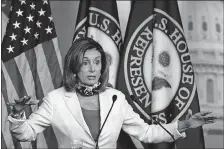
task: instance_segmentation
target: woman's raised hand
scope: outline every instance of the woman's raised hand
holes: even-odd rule
[[[39,103],[39,100],[31,100],[31,97],[29,96],[24,96],[24,97],[17,99],[15,99],[15,103],[7,103],[7,105],[11,107],[13,116],[16,118],[20,118],[21,115],[25,108],[29,106],[30,105],[35,105]]]

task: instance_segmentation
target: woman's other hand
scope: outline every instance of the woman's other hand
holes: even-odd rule
[[[182,121],[178,121],[178,130],[179,132],[183,132],[187,129],[190,128],[196,128],[201,126],[205,124],[207,124],[214,123],[217,118],[218,120],[218,117],[211,114],[212,113],[211,111],[207,111],[199,112],[193,115],[192,116],[192,111],[190,110],[188,110],[188,114],[186,115],[186,119]]]
[[[212,116],[212,111],[207,111],[199,112],[193,115],[192,116],[192,111],[190,110],[188,110],[188,113],[185,120],[187,121],[189,127],[192,128],[196,128],[201,126],[205,124],[207,124],[214,123],[217,118],[218,120],[218,117],[213,115]]]

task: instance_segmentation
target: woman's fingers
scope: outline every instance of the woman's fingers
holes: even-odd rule
[[[210,116],[208,117],[203,117],[203,120],[205,124],[215,123],[213,122],[217,121],[215,120],[219,118],[216,116]]]
[[[205,124],[209,124],[214,123],[214,121],[206,121]]]
[[[28,103],[26,102],[30,101],[31,97],[29,96],[24,96],[23,99],[23,103]]]
[[[185,119],[190,119],[190,118],[192,115],[192,110],[188,109],[188,112]]]
[[[217,118],[212,118],[214,119],[209,119],[205,120],[205,124],[214,123],[215,122]]]
[[[193,117],[197,118],[201,119],[199,118],[204,118],[205,116],[209,116],[207,115],[212,113],[212,111],[202,111],[204,112],[199,112],[193,115]]]
[[[24,104],[29,105],[35,105],[39,103],[39,100],[34,100],[30,101]]]
[[[18,113],[22,111],[26,108],[31,105],[35,105],[39,103],[39,100],[31,101],[30,99],[32,98],[29,96],[24,96],[24,97],[17,99],[13,100],[16,102],[14,103],[7,103],[7,104],[11,109],[12,111]]]
[[[215,120],[219,117],[215,116],[211,116],[205,115],[207,116],[203,116],[199,114],[196,114],[191,118],[203,121],[211,120]]]
[[[13,111],[18,112],[23,111],[28,105],[17,104],[13,106]]]
[[[17,103],[7,103],[8,106],[13,106]]]
[[[30,96],[23,96],[22,98],[14,99],[15,103],[24,103],[28,102],[31,98]]]
[[[33,101],[29,100],[32,98],[29,96],[25,96],[23,97],[18,99],[14,99],[15,103],[7,103],[8,106],[15,106],[17,104],[31,105],[35,105],[39,103],[39,100],[31,100]]]
[[[216,116],[210,116],[208,117],[204,117],[205,120],[215,120],[219,118]]]
[[[200,115],[205,116],[208,114],[212,113],[214,111],[203,111],[199,113]]]

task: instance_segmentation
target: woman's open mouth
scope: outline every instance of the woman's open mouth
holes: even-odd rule
[[[88,76],[87,78],[90,80],[95,80],[96,78],[96,76]]]

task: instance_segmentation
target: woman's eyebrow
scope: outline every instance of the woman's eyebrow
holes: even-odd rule
[[[102,57],[100,56],[99,56],[94,59],[100,58]]]
[[[83,57],[82,61],[89,61],[89,59],[87,57]]]

